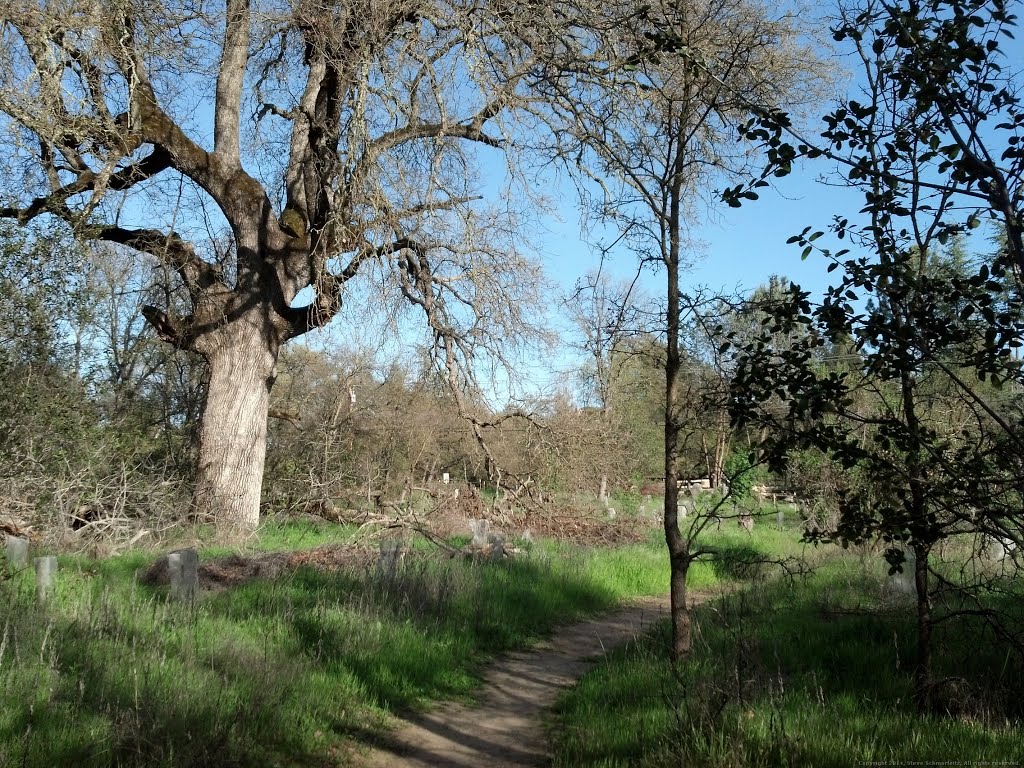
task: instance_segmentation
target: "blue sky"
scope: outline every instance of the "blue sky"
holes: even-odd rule
[[[713,288],[739,288],[748,291],[767,281],[772,274],[783,275],[819,296],[830,282],[826,262],[813,254],[806,260],[800,259],[801,247],[786,244],[786,240],[808,226],[825,231],[835,215],[841,214],[852,218],[860,206],[859,196],[849,190],[827,185],[817,180],[808,168],[798,168],[774,189],[762,190],[760,200],[747,202],[739,209],[726,208],[712,221],[697,229],[697,235],[706,242],[705,255],[695,266],[688,278],[690,284],[703,284]]]
[[[801,247],[786,244],[787,239],[809,226],[826,231],[834,216],[839,214],[854,219],[863,202],[858,193],[820,180],[819,174],[829,168],[827,163],[819,161],[796,166],[791,176],[775,180],[775,186],[759,191],[760,199],[746,202],[740,209],[729,208],[723,203],[709,206],[699,221],[686,222],[698,245],[693,249],[694,262],[684,278],[684,287],[703,286],[726,294],[749,292],[775,274],[791,279],[817,295],[821,295],[832,276],[826,272],[827,262],[813,254],[806,260],[800,259]],[[581,234],[575,190],[566,182],[557,185],[557,197],[562,201],[556,214],[546,221],[550,231],[540,233],[539,248],[550,276],[568,291],[576,280],[598,265],[598,255]],[[636,263],[628,251],[620,249],[605,265],[613,275],[632,279]],[[641,280],[652,296],[664,294],[663,275],[647,275]],[[718,199],[716,189],[708,198]]]
[[[776,187],[762,190],[760,200],[746,202],[741,209],[730,209],[723,204],[707,212],[703,222],[690,222],[693,236],[701,242],[695,252],[695,262],[685,278],[686,285],[699,285],[726,292],[748,292],[776,273],[789,278],[819,295],[828,284],[827,263],[813,256],[801,261],[799,247],[785,244],[787,239],[809,225],[824,231],[836,213],[853,218],[860,204],[857,194],[819,182],[809,167],[797,167],[790,177],[780,180]],[[580,231],[578,210],[574,206],[575,192],[567,186],[561,199],[565,201],[560,209],[561,222],[550,221],[551,232],[544,234],[540,248],[550,275],[561,285],[571,288],[575,280],[598,265],[598,256],[584,241]],[[632,276],[635,268],[630,254],[621,250],[608,264],[612,272],[624,278]],[[643,280],[650,293],[657,296],[663,293],[662,276],[649,276]]]
[[[701,242],[694,265],[684,278],[684,288],[702,286],[724,294],[747,293],[766,281],[773,274],[782,275],[802,285],[815,296],[821,295],[833,276],[826,272],[827,262],[812,254],[806,261],[800,259],[801,247],[786,244],[787,239],[809,225],[824,231],[836,213],[852,217],[860,207],[857,194],[819,182],[816,174],[826,169],[823,163],[796,167],[793,174],[761,192],[760,200],[746,202],[742,208],[732,209],[722,204],[708,211],[703,223],[691,222],[693,237]],[[581,234],[577,194],[570,182],[552,181],[551,196],[561,201],[555,213],[544,221],[537,245],[549,276],[563,296],[572,291],[576,281],[599,265],[599,256]],[[535,361],[520,373],[540,391],[548,391],[583,361],[567,344],[561,344],[554,357]],[[632,255],[622,248],[602,267],[615,277],[631,279],[637,270]],[[664,296],[664,274],[647,273],[640,280],[649,297]],[[563,334],[570,333],[568,319],[558,315],[557,301],[549,304],[550,319]]]

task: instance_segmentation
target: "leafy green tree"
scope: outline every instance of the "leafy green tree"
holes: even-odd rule
[[[792,449],[815,448],[865,481],[845,489],[837,529],[811,535],[851,543],[878,536],[891,544],[887,556],[894,570],[904,567],[904,547],[913,553],[918,632],[915,695],[920,710],[929,709],[934,686],[930,671],[935,581],[955,587],[929,563],[939,541],[966,533],[994,533],[1021,542],[1021,424],[1016,397],[999,398],[979,383],[1021,385],[1022,304],[1021,285],[1024,176],[1020,139],[1024,118],[1015,85],[1002,68],[1003,46],[1015,21],[1006,4],[971,0],[933,0],[927,3],[886,4],[870,1],[842,7],[834,38],[850,47],[863,68],[864,97],[847,101],[825,116],[820,142],[808,140],[795,131],[786,115],[756,107],[744,135],[763,141],[771,161],[762,179],[727,191],[727,199],[736,205],[771,175],[786,175],[798,157],[831,159],[845,172],[845,184],[864,193],[862,220],[836,216],[830,233],[850,246],[836,251],[822,245],[825,233],[809,227],[792,238],[806,258],[817,251],[838,277],[819,305],[798,289],[772,310],[772,330],[789,333],[803,326],[812,329],[796,346],[780,354],[768,333],[739,349],[732,409],[738,423],[758,422],[769,428],[769,450],[780,464]],[[962,257],[970,234],[979,232],[986,221],[1003,233],[1002,245],[972,265]],[[858,367],[828,368],[816,363],[822,349],[844,347],[851,339],[862,360]],[[773,401],[786,405],[782,412],[764,407]],[[957,249],[940,258],[949,243]]]
[[[143,395],[133,402],[116,403],[116,382],[103,374],[117,358],[112,336],[97,332],[109,326],[97,310],[110,297],[90,277],[90,260],[71,242],[37,227],[20,230],[8,225],[0,229],[0,385],[5,396],[0,400],[0,495],[4,506],[46,535],[60,535],[64,529],[116,518],[125,523],[162,506],[173,513],[180,508],[172,500],[177,476],[165,450],[176,442],[171,433],[177,431]]]
[[[724,469],[728,484],[730,497],[735,501],[741,501],[751,498],[753,487],[763,480],[763,473],[749,452],[738,451],[733,453],[726,459]]]

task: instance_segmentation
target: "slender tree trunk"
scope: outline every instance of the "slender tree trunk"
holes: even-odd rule
[[[681,244],[679,227],[681,214],[680,199],[682,177],[677,168],[676,182],[672,191],[669,221],[669,240],[666,255],[667,286],[666,329],[665,477],[664,531],[670,558],[671,578],[670,604],[672,621],[672,661],[676,664],[688,655],[691,645],[690,615],[687,600],[686,580],[689,561],[689,543],[680,530],[678,519],[679,496],[678,479],[678,462],[680,425],[678,407],[681,368],[680,335],[680,291],[679,287]]]
[[[724,479],[724,468],[725,458],[728,447],[728,440],[724,425],[720,423],[724,421],[724,417],[719,417],[719,427],[716,439],[713,474],[709,480],[710,484],[713,489],[718,489],[723,485]]]
[[[930,607],[928,568],[929,550],[923,546],[918,546],[914,548],[915,554],[915,580],[917,599],[917,662],[915,668],[915,700],[919,713],[926,714],[931,708],[931,632],[932,623]]]
[[[680,530],[678,519],[679,497],[678,476],[678,427],[674,410],[678,388],[679,359],[678,350],[678,341],[676,337],[676,351],[672,353],[673,342],[669,341],[666,382],[668,395],[666,407],[665,442],[665,473],[664,529],[670,560],[670,606],[672,622],[672,662],[677,663],[687,656],[691,648],[691,627],[686,584],[689,561],[689,543]],[[670,337],[674,334],[670,318]],[[678,321],[674,332],[678,335]],[[678,307],[678,289],[675,302]],[[670,288],[670,308],[672,303]]]
[[[193,512],[199,519],[212,518],[220,528],[247,531],[254,530],[259,524],[261,491],[265,458],[269,395],[275,376],[278,347],[269,328],[245,318],[217,330],[216,344],[205,352],[208,364],[208,385],[201,423],[196,484],[193,499]]]
[[[915,380],[909,372],[904,372],[901,377],[901,386],[905,420],[912,442],[907,459],[907,470],[910,494],[907,502],[915,557],[915,581],[917,605],[917,659],[915,667],[915,702],[919,713],[924,714],[930,710],[931,698],[931,621],[928,569],[929,546],[923,542],[933,541],[932,525],[929,516],[925,489],[926,482],[921,435],[922,428],[916,412]],[[906,324],[911,325],[908,318]]]
[[[692,633],[690,608],[688,602],[688,588],[687,584],[689,561],[684,543],[683,551],[677,555],[672,555],[671,574],[671,604],[673,627],[672,661],[677,663],[687,658],[692,648]]]

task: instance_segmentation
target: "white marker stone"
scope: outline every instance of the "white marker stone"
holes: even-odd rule
[[[29,541],[15,536],[8,536],[6,544],[7,554],[8,560],[13,570],[21,570],[27,568],[29,564]]]
[[[40,602],[45,602],[53,588],[58,567],[57,557],[53,556],[46,556],[34,558],[34,564],[36,577],[37,597]]]
[[[176,600],[190,602],[194,600],[198,591],[198,554],[196,550],[191,548],[172,552],[167,557],[170,580],[170,594]]]

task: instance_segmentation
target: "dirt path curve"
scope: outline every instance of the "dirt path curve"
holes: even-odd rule
[[[667,614],[668,598],[648,598],[632,602],[615,613],[563,627],[550,639],[529,650],[508,655],[494,662],[486,672],[474,706],[446,702],[430,713],[412,716],[387,737],[384,744],[371,752],[362,764],[369,768],[399,767],[502,768],[513,766],[540,766],[548,764],[549,753],[540,718],[542,711],[553,705],[559,693],[574,683],[604,653],[642,633],[657,619]]]

